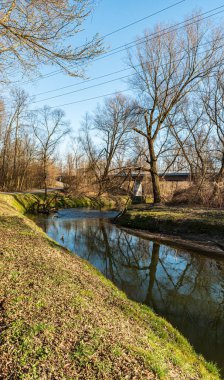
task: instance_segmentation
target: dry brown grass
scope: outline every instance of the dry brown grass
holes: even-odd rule
[[[180,204],[195,205],[209,207],[224,208],[224,182],[217,183],[207,182],[202,183],[198,182],[197,184],[193,184],[186,189],[179,189],[174,192],[171,201],[172,204]]]

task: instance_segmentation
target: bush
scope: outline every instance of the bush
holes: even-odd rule
[[[224,182],[205,182],[201,184],[197,183],[192,184],[189,188],[175,191],[171,200],[169,203],[173,205],[202,205],[207,207],[211,207],[220,208],[224,207]]]

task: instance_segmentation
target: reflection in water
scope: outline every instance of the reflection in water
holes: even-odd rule
[[[38,220],[38,224],[46,231],[49,236],[88,261],[102,272],[106,277],[110,279],[132,299],[150,306],[159,314],[167,319],[185,335],[198,352],[202,353],[208,360],[216,362],[224,371],[224,259],[214,259],[161,245],[145,239],[131,235],[117,228],[105,219],[114,216],[112,212],[102,213],[95,211],[63,210],[59,212],[59,218],[50,218]]]

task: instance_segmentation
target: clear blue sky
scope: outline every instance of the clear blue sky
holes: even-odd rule
[[[155,1],[151,0],[101,0],[96,3],[95,11],[85,24],[85,30],[77,41],[78,46],[88,36],[98,33],[104,35],[118,28],[135,21],[161,9],[178,2],[178,0],[159,0]],[[185,2],[170,9],[110,36],[105,39],[105,45],[111,49],[134,40],[136,36],[141,34],[144,29],[153,27],[157,22],[177,22],[181,21],[195,9],[201,9],[203,13],[213,8],[224,5],[224,1],[218,0],[186,0]],[[81,83],[80,79],[70,77],[65,74],[60,74],[47,78],[42,79],[37,82],[30,84],[26,84],[22,87],[32,95],[69,85],[79,83],[77,86],[44,95],[37,96],[36,100],[44,99],[48,97],[65,93],[69,91],[73,91],[127,74],[129,72],[125,72],[107,78],[88,83]],[[103,95],[112,92],[121,91],[129,86],[123,79],[110,83],[94,88],[64,96],[54,99],[41,102],[35,104],[35,108],[40,107],[46,104],[50,106],[57,107],[63,104],[84,99]],[[86,72],[89,78],[93,78],[99,76],[125,68],[125,51],[94,62],[90,64]],[[72,129],[75,135],[79,128],[81,119],[86,112],[91,112],[102,99],[98,99],[68,106],[61,107],[66,113],[68,119],[70,120]],[[43,70],[43,74],[57,70],[54,66]]]

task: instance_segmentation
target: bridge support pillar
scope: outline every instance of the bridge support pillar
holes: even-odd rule
[[[133,203],[142,203],[144,200],[143,193],[142,182],[142,178],[140,179],[136,179],[134,183],[133,194]]]

